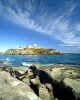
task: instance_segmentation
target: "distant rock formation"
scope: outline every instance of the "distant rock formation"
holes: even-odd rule
[[[14,55],[18,54],[21,55],[25,55],[29,54],[36,55],[34,54],[39,55],[43,54],[48,55],[53,55],[60,54],[64,54],[64,53],[59,51],[55,49],[51,49],[41,48],[22,48],[20,49],[10,49],[5,52],[5,54],[9,54]]]

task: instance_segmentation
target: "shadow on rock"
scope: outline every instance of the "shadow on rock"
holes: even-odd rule
[[[65,86],[63,82],[58,82],[53,79],[46,71],[41,70],[37,68],[35,67],[37,66],[31,66],[26,72],[22,74],[17,71],[12,69],[13,68],[8,69],[8,73],[9,72],[11,76],[15,77],[20,80],[24,82],[24,79],[28,81],[27,82],[26,84],[30,83],[29,86],[31,87],[38,97],[39,97],[43,100],[80,100],[80,99],[76,98],[78,99],[76,99],[73,93],[72,88]],[[58,99],[53,99],[56,98]],[[5,71],[7,71],[6,69]]]
[[[68,87],[64,87],[66,86],[61,82],[61,83],[56,82],[55,84],[54,82],[54,93],[55,97],[56,97],[60,100],[76,100],[76,99],[73,93],[72,88]]]
[[[38,70],[39,74],[40,83],[45,85],[45,86],[48,90],[49,92],[52,91],[54,96],[56,98],[58,98],[58,100],[76,100],[76,99],[73,93],[72,88],[68,87],[67,87],[61,82],[59,83],[53,80],[48,73],[42,70]],[[38,96],[39,94],[39,89],[40,89],[38,85],[33,85],[35,84],[31,83],[31,87],[35,92]],[[49,87],[46,87],[47,82],[49,85],[50,83],[52,87],[50,88],[51,87],[47,88]],[[34,71],[35,73],[36,68]],[[52,90],[50,89],[52,88]],[[78,100],[78,99],[77,98],[77,100]]]

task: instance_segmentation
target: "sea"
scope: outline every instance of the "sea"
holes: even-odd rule
[[[39,64],[44,65],[44,64],[48,65],[57,64],[63,64],[76,65],[80,65],[80,54],[65,53],[64,55],[25,55],[27,56],[19,55],[0,55],[0,65],[2,63],[9,66],[25,66],[33,64]]]

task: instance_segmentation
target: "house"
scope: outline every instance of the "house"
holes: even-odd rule
[[[32,48],[32,45],[31,44],[27,44],[27,48]]]

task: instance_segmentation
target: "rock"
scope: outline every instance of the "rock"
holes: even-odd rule
[[[36,78],[30,80],[32,84],[36,85],[40,85],[40,81],[39,76],[36,76]]]
[[[74,95],[75,95],[75,96],[77,100],[79,96],[80,98],[80,79],[75,79],[65,78],[63,82],[64,82],[65,86],[71,87]]]
[[[73,98],[73,100],[77,100],[80,99],[80,84],[79,86],[80,82],[80,68],[79,67],[65,66],[67,65],[63,66],[59,66],[59,65],[56,67],[52,68],[52,70],[48,70],[47,72],[51,77],[53,80],[55,89],[53,90],[56,91],[55,95],[57,93],[57,95],[59,95],[60,94],[61,96],[63,93],[63,92],[64,90],[64,92],[65,98],[66,96],[65,100],[66,100],[69,95],[70,95],[71,98]],[[59,94],[56,92],[58,91],[59,93]],[[63,90],[62,92],[61,90],[62,90]]]
[[[55,100],[58,100],[58,98],[55,98]]]
[[[45,84],[45,85],[48,90],[48,91],[50,95],[50,100],[54,100],[53,89],[53,88],[52,84],[48,83]]]
[[[32,67],[31,65],[29,69],[31,69],[35,76],[36,74],[37,76],[39,69],[37,68],[40,68],[34,65],[32,65]],[[38,66],[39,66],[39,65],[38,64]]]
[[[54,79],[58,81],[59,82],[61,82],[63,79],[63,74],[61,70],[62,69],[57,68],[53,68],[51,72],[50,71],[51,74],[50,75],[53,79],[54,81]]]
[[[41,66],[40,64],[33,64],[32,66],[37,67],[35,68],[39,70]]]
[[[78,67],[74,67],[66,65],[52,65],[48,67],[49,66],[42,66],[37,68],[36,65],[32,65],[27,70],[23,68],[12,68],[12,71],[10,71],[10,68],[4,68],[1,70],[0,71],[0,99],[3,100],[35,100],[80,100],[80,68]],[[12,75],[10,74],[13,73]]]
[[[50,96],[48,92],[48,91],[44,85],[40,85],[39,90],[39,95],[42,100],[50,100]]]
[[[45,85],[41,84],[39,88],[39,95],[42,100],[54,100],[54,97],[52,91],[49,91],[46,87]]]
[[[0,99],[3,100],[39,100],[39,97],[37,97],[31,88],[26,84],[18,80],[17,79],[12,77],[9,73],[4,71],[0,71]]]
[[[33,78],[34,78],[34,74],[32,70],[33,69],[28,69],[28,74],[27,74],[30,79]]]
[[[52,85],[48,83],[43,84],[42,85],[41,80],[43,81],[44,80],[48,80],[43,78],[47,78],[47,74],[44,73],[46,72],[41,71],[40,72],[38,68],[37,70],[37,67],[33,65],[34,66],[32,66],[29,68],[25,78],[25,80],[28,80],[29,79],[30,86],[35,92],[42,100],[54,100],[53,89]],[[46,82],[48,81],[45,81],[42,83]],[[42,76],[42,74],[43,74],[43,75]],[[32,78],[32,76],[33,76],[33,77]],[[42,77],[43,76],[45,77]],[[24,80],[24,82],[25,82],[25,81]]]
[[[50,83],[46,83],[45,85],[49,92],[53,91],[53,88],[51,84]]]

